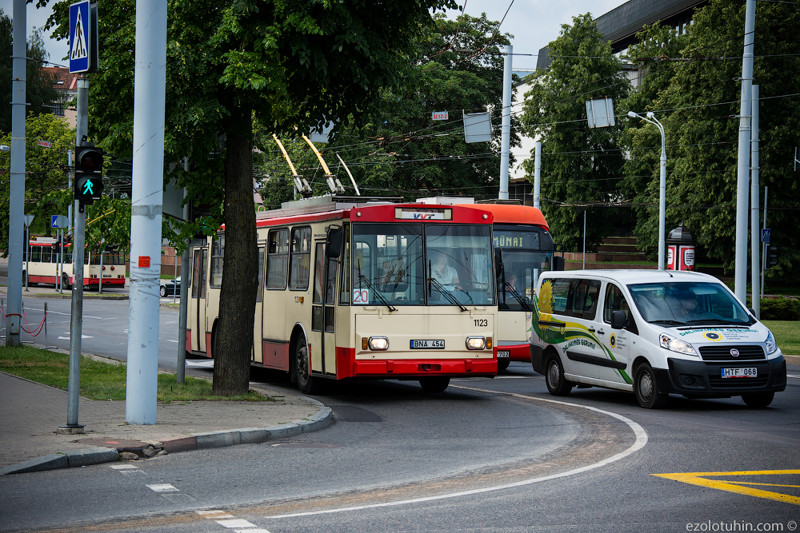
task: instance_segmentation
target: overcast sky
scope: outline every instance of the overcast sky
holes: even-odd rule
[[[515,35],[512,40],[515,56],[513,60],[513,70],[532,70],[536,64],[536,55],[539,50],[557,37],[563,24],[571,24],[572,17],[589,12],[595,18],[624,3],[626,0],[459,0],[459,5],[464,6],[467,14],[478,18],[484,12],[490,20],[498,21],[503,20],[501,31]],[[27,4],[27,23],[29,35],[34,27],[43,27],[50,12],[48,8],[38,9],[32,4]],[[65,40],[57,41],[48,39],[49,31],[44,34],[51,62],[63,63],[62,58],[66,56],[68,46]],[[0,6],[6,14],[13,17],[12,0],[0,0]],[[102,7],[99,14],[102,18]]]

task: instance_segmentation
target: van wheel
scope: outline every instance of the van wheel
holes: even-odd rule
[[[306,394],[314,394],[318,389],[317,380],[311,376],[308,348],[305,339],[302,337],[298,339],[295,350],[295,362],[294,367],[296,380],[299,390]]]
[[[428,393],[440,393],[446,390],[449,385],[450,378],[446,377],[425,377],[419,379],[420,384],[423,390]]]
[[[746,405],[752,408],[765,408],[770,405],[774,397],[774,392],[763,392],[759,393],[751,393],[742,395],[742,399]]]
[[[548,390],[552,395],[559,396],[565,396],[569,394],[573,386],[573,384],[565,379],[563,366],[558,355],[553,355],[547,360],[545,372],[546,383]]]
[[[640,406],[644,408],[653,409],[661,408],[666,404],[668,395],[659,390],[654,371],[648,363],[642,363],[636,368],[634,376],[634,388],[637,401]]]

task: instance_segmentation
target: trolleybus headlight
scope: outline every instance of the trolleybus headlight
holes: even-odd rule
[[[765,346],[767,355],[774,353],[778,348],[774,338],[770,331],[765,341]]]
[[[374,351],[386,351],[389,346],[389,342],[387,337],[377,336],[376,337],[362,338],[362,348],[367,348]]]
[[[694,347],[690,344],[682,340],[676,339],[666,334],[659,334],[659,343],[661,347],[669,350],[675,352],[687,355],[697,356],[697,353]]]
[[[487,343],[485,337],[481,336],[472,336],[466,338],[466,346],[468,350],[482,350],[486,348]]]

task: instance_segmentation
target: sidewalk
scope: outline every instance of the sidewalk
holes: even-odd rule
[[[67,392],[0,372],[0,475],[81,466],[192,450],[262,442],[322,429],[333,422],[331,410],[313,399],[272,391],[258,384],[250,386],[275,400],[268,402],[202,401],[196,402],[179,402],[157,405],[156,425],[128,425],[125,421],[125,401],[96,401],[79,398],[78,423],[85,426],[83,434],[59,434],[59,427],[67,424]]]

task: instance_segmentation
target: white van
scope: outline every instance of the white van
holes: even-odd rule
[[[730,290],[713,276],[692,272],[660,270],[586,270],[542,273],[539,278],[532,317],[531,354],[533,370],[545,376],[548,390],[554,395],[567,395],[574,386],[597,386],[634,392],[639,405],[646,408],[657,408],[664,405],[670,392],[692,397],[741,397],[750,407],[767,407],[776,393],[786,388],[786,362],[769,329],[752,316]]]

